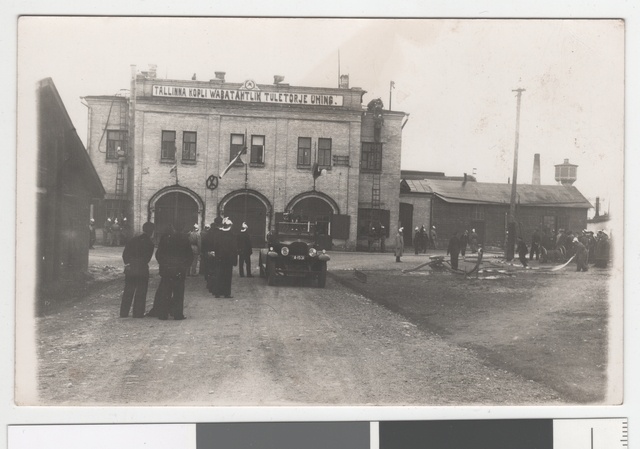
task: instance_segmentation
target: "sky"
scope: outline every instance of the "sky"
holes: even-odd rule
[[[132,64],[141,72],[156,63],[159,78],[190,79],[194,73],[200,81],[214,78],[214,71],[225,71],[227,82],[243,82],[249,78],[260,84],[272,84],[274,75],[282,75],[291,86],[337,87],[339,73],[350,75],[350,86],[365,89],[364,103],[379,97],[388,109],[391,80],[396,86],[391,92],[391,108],[408,114],[402,145],[402,169],[443,172],[447,175],[476,174],[478,181],[507,183],[513,176],[516,123],[516,88],[525,89],[521,100],[517,183],[531,183],[534,154],[541,154],[541,183],[554,185],[554,166],[567,159],[578,166],[577,188],[594,204],[596,195],[602,198],[603,211],[622,209],[624,136],[624,22],[613,20],[356,19],[264,19],[250,18],[220,19],[188,18],[22,17],[18,23],[18,106],[25,108],[39,78],[52,77],[82,141],[86,142],[87,110],[79,97],[91,95],[113,95],[129,87]]]

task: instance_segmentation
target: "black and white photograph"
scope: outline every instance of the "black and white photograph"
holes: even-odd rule
[[[20,406],[206,406],[218,407],[343,406],[614,406],[625,402],[623,304],[625,169],[625,21],[620,19],[558,18],[401,18],[42,16],[20,16],[17,25],[17,170],[15,403]]]

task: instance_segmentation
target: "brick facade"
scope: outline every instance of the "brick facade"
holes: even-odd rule
[[[228,206],[237,207],[239,197],[248,193],[264,211],[264,229],[252,231],[257,235],[264,235],[272,225],[276,213],[285,211],[306,198],[319,198],[337,215],[349,216],[348,237],[332,240],[335,247],[354,250],[357,238],[358,209],[371,201],[371,175],[360,171],[362,141],[373,141],[373,120],[362,107],[363,90],[356,88],[331,89],[327,88],[292,87],[285,85],[257,85],[246,91],[247,85],[225,83],[218,79],[209,82],[164,80],[138,75],[132,85],[132,98],[112,97],[85,97],[89,107],[89,153],[107,190],[107,198],[115,198],[117,163],[106,158],[106,129],[126,129],[130,144],[126,155],[124,195],[126,199],[123,214],[131,218],[134,232],[139,232],[144,221],[156,219],[162,197],[171,194],[188,196],[187,203],[196,205],[198,224],[209,223]],[[384,124],[380,138],[383,145],[382,168],[380,172],[381,207],[390,210],[393,236],[398,218],[398,206],[401,146],[401,123],[405,113],[384,111]],[[212,175],[218,176],[231,160],[231,134],[246,135],[247,152],[251,152],[252,135],[264,140],[264,158],[261,164],[251,163],[246,167],[235,166],[219,181],[216,189],[207,189],[206,180]],[[314,190],[312,167],[321,139],[330,139],[332,161],[325,174],[317,179]],[[212,96],[214,91],[248,96],[260,92],[263,97],[286,102],[232,101],[227,99],[193,98],[192,93]],[[184,132],[196,133],[196,161],[181,159]],[[175,131],[175,159],[165,160],[161,157],[163,131]],[[298,162],[298,144],[301,137],[311,139],[311,157],[304,165]],[[342,100],[342,105],[317,105],[318,100],[331,101]],[[157,95],[159,85],[163,87],[171,96]],[[297,102],[304,97],[308,104],[293,103],[294,95]],[[244,162],[250,162],[250,153],[242,156]]]

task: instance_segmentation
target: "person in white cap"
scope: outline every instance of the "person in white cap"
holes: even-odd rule
[[[238,263],[239,269],[239,273],[240,277],[245,277],[244,271],[245,265],[246,267],[247,277],[252,277],[251,268],[251,264],[252,246],[247,224],[243,221],[241,228],[241,230],[237,237],[237,244],[239,260]]]
[[[222,221],[222,225],[219,233],[214,243],[214,249],[215,257],[218,262],[218,272],[215,285],[214,296],[218,298],[223,295],[226,298],[232,298],[231,291],[232,277],[233,267],[237,265],[237,249],[236,240],[231,231],[234,223],[226,216]]]
[[[588,260],[588,252],[586,248],[583,243],[582,244],[576,236],[573,239],[574,252],[576,259],[577,268],[576,272],[588,271],[587,258]]]
[[[111,234],[112,222],[110,218],[106,218],[103,228],[103,245],[105,246],[109,246],[111,242]]]
[[[418,226],[416,226],[414,230],[413,242],[414,250],[414,254],[418,256],[420,249],[421,251],[421,237]]]
[[[189,233],[188,237],[191,248],[193,255],[193,260],[189,272],[189,276],[197,276],[199,267],[201,247],[201,235],[199,226],[196,222],[193,227],[193,228]]]
[[[397,233],[395,237],[395,248],[394,253],[396,258],[396,262],[401,262],[401,259],[400,259],[403,254],[404,244],[403,231],[403,227],[399,227]]]
[[[96,241],[95,221],[92,217],[90,220],[89,227],[89,249],[94,249],[94,245]]]
[[[478,247],[478,235],[474,227],[469,235],[469,244],[471,249],[471,253],[473,254],[477,253]]]
[[[111,227],[111,246],[119,246],[120,242],[120,237],[121,227],[118,218],[115,218],[113,223]]]

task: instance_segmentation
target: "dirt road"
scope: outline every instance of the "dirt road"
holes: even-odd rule
[[[234,272],[233,299],[215,299],[206,292],[202,278],[187,278],[185,321],[118,318],[122,280],[108,281],[84,299],[67,304],[37,319],[39,403],[54,405],[86,404],[209,405],[358,405],[551,404],[563,401],[555,390],[517,374],[487,364],[475,352],[451,342],[330,279],[325,289],[294,285],[267,287],[261,277],[239,279]],[[154,267],[150,289],[149,300],[159,281]]]

